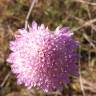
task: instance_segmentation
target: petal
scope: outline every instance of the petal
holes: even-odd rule
[[[37,30],[37,24],[34,20],[32,23],[32,28],[33,30]]]
[[[40,28],[41,30],[44,29],[45,31],[45,27],[44,24],[41,24]]]
[[[28,32],[24,29],[19,29],[18,32],[22,35],[26,35]]]

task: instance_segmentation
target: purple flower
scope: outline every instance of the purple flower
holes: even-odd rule
[[[13,73],[16,74],[17,78],[17,82],[20,84],[24,84],[29,88],[36,86],[46,91],[52,91],[56,89],[60,89],[59,90],[63,88],[62,84],[64,83],[68,83],[70,82],[69,77],[70,75],[77,76],[78,76],[77,66],[76,64],[78,60],[78,55],[76,51],[76,49],[78,46],[78,42],[74,40],[72,36],[74,34],[70,32],[69,28],[65,27],[63,28],[59,27],[58,26],[54,32],[51,31],[42,24],[40,25],[42,26],[37,26],[37,24],[35,21],[31,24],[33,25],[28,29],[29,31],[24,30],[26,29],[19,29],[17,33],[19,34],[15,34],[15,40],[10,42],[10,49],[12,52],[7,60],[8,63],[11,63],[11,68]]]

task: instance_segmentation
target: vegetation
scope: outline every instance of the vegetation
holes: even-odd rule
[[[64,86],[64,91],[62,92],[63,96],[96,96],[96,0],[38,0],[38,1],[34,7],[30,16],[29,21],[28,21],[30,25],[33,20],[34,20],[38,22],[39,24],[43,23],[51,29],[53,30],[59,25],[71,27],[69,28],[74,32],[75,36],[76,39],[80,41],[80,47],[77,51],[81,54],[80,59],[78,62],[79,66],[80,77],[78,78],[72,78],[72,81],[70,85]],[[9,41],[13,39],[14,39],[14,33],[18,30],[16,29],[23,28],[25,25],[25,19],[29,9],[32,0],[0,0],[0,96],[30,96],[31,92],[23,86],[20,86],[16,84],[16,80],[15,76],[11,73],[9,64],[6,61],[7,58],[10,52],[8,45]],[[33,96],[61,96],[61,92],[50,93],[46,93],[42,92],[39,90],[34,89],[32,92]]]

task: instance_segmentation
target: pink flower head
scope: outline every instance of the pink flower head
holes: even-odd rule
[[[15,35],[15,40],[10,42],[10,49],[12,52],[7,60],[7,62],[11,63],[11,68],[13,73],[16,74],[17,78],[19,84],[24,84],[29,88],[34,87],[32,86],[37,86],[42,89],[46,91],[52,91],[56,89],[61,89],[63,88],[62,84],[64,83],[68,83],[70,82],[69,77],[69,75],[78,76],[77,66],[76,64],[78,59],[78,55],[76,51],[77,45],[78,47],[78,42],[73,39],[72,36],[73,35],[67,27],[62,28],[58,27],[56,29],[54,32],[52,32],[42,24],[40,25],[42,26],[37,26],[37,24],[34,20],[31,27],[30,26],[27,32],[25,29],[20,29],[18,30],[18,34]]]

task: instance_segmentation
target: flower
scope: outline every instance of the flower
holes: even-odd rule
[[[60,26],[56,28],[56,30],[52,32],[42,24],[39,27],[35,21],[33,21],[32,26],[28,28],[28,31],[24,29],[19,29],[17,33],[15,35],[15,40],[11,41],[10,42],[9,47],[10,45],[10,50],[12,51],[7,60],[8,63],[11,63],[11,68],[13,73],[16,74],[18,84],[23,84],[29,88],[36,86],[46,91],[52,91],[57,89],[61,90],[63,88],[62,84],[64,83],[68,83],[70,82],[69,77],[70,75],[77,76],[78,76],[78,70],[77,72],[78,67],[76,64],[78,60],[78,55],[76,51],[76,49],[78,46],[78,42],[74,40],[72,36],[74,34],[72,33],[71,33],[68,27],[61,28]]]

